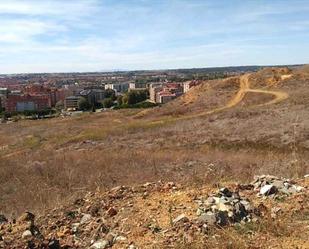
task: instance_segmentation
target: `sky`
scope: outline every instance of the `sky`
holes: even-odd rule
[[[151,69],[185,68],[250,65],[300,64],[309,63],[309,0],[119,0],[0,0],[0,73],[86,72],[93,71]]]

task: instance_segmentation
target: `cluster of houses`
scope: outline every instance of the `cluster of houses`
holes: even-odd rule
[[[149,89],[150,100],[155,103],[159,103],[163,104],[168,102],[180,96],[194,86],[195,86],[201,83],[201,81],[192,80],[194,81],[190,81],[179,83],[156,83],[150,84]]]
[[[55,107],[57,103],[61,102],[66,110],[76,110],[80,99],[84,98],[91,104],[92,104],[102,101],[105,97],[105,92],[108,90],[113,90],[116,96],[118,95],[122,95],[128,91],[148,90],[151,102],[163,104],[181,95],[192,87],[200,83],[199,81],[189,81],[187,82],[178,83],[170,82],[149,83],[133,82],[123,82],[103,84],[99,86],[85,87],[82,86],[77,83],[68,85],[64,85],[60,88],[50,86],[38,83],[28,85],[17,90],[11,90],[8,88],[0,88],[0,107],[8,112],[39,111]]]
[[[35,85],[28,86],[24,89],[20,90],[11,90],[7,88],[0,88],[0,106],[8,112],[18,112],[38,110],[42,110],[50,108],[55,105],[55,104],[59,99],[63,98],[63,92],[58,89],[47,88],[42,85],[38,84],[33,84]]]

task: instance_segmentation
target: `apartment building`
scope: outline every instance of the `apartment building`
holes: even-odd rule
[[[130,83],[129,86],[129,90],[143,90],[147,89],[147,83],[135,82],[134,83]]]
[[[99,102],[104,99],[105,95],[105,90],[101,89],[87,89],[80,91],[79,96],[81,96],[87,99],[88,103],[93,104]]]
[[[46,109],[51,108],[51,103],[50,96],[46,95],[37,95],[31,96],[33,95],[25,94],[17,95],[9,94],[6,99],[4,105],[6,111],[11,112],[35,111],[38,111]]]
[[[83,97],[79,96],[68,96],[70,97],[66,97],[64,103],[65,110],[66,109],[70,109],[77,110],[78,108],[78,104],[79,100]]]
[[[188,92],[191,88],[200,84],[201,84],[201,81],[197,80],[193,80],[191,81],[187,81],[183,83],[183,87],[184,93]]]
[[[151,85],[150,83],[149,90],[150,100],[155,103],[158,103],[157,98],[157,93],[163,90],[163,84],[161,83],[152,83]]]
[[[113,90],[117,93],[123,93],[127,91],[128,91],[129,87],[129,83],[108,83],[110,84],[105,84],[105,90],[109,89]]]

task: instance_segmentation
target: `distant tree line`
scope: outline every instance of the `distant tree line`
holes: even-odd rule
[[[47,116],[56,114],[56,110],[55,109],[47,108],[48,109],[40,110],[30,110],[20,111],[8,112],[2,109],[2,110],[0,113],[1,120],[2,119],[6,119],[11,118],[16,116],[20,116],[31,117],[36,119],[39,118],[43,118]]]

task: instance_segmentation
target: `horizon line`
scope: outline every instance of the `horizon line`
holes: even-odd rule
[[[204,69],[230,68],[247,67],[270,67],[299,66],[303,66],[309,64],[309,63],[298,63],[296,64],[254,64],[244,65],[228,66],[224,66],[202,67],[191,67],[175,68],[143,69],[110,69],[106,70],[88,71],[78,71],[48,72],[39,72],[11,73],[0,73],[0,76],[19,75],[43,74],[75,74],[90,73],[94,74],[95,73],[112,73],[131,72],[152,71],[164,71],[183,70]]]

